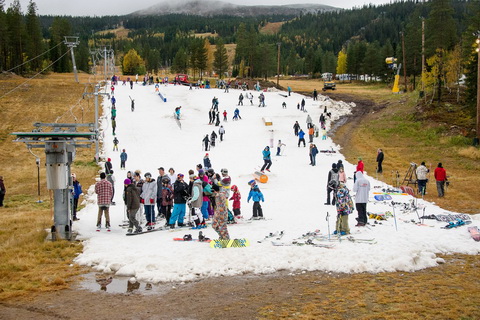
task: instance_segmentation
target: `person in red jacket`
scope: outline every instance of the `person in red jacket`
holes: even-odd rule
[[[434,172],[434,176],[436,180],[437,191],[439,197],[444,197],[444,191],[445,184],[447,180],[446,170],[443,168],[442,163],[438,163],[438,165]]]
[[[239,191],[237,186],[235,185],[234,184],[231,188],[231,189],[233,192],[232,197],[228,200],[233,200],[233,209],[234,215],[236,218],[240,218],[241,216],[241,196],[240,191]]]

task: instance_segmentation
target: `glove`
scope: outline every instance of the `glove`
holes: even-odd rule
[[[150,199],[150,204],[154,204],[155,200],[154,199]]]
[[[144,199],[140,199],[140,201],[143,205],[144,203]]]
[[[187,203],[188,206],[191,206],[192,201],[190,200],[188,200]]]

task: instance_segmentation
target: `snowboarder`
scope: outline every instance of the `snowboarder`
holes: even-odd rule
[[[236,120],[240,119],[240,120],[242,119],[240,115],[240,111],[237,107],[234,111],[234,116],[232,120]]]
[[[262,152],[264,163],[260,171],[263,172],[266,170],[270,172],[269,168],[271,167],[272,163],[271,158],[270,147],[268,146],[266,146],[264,150]]]
[[[77,214],[78,203],[80,195],[83,193],[81,184],[79,182],[76,177],[76,173],[72,173],[73,195],[73,219],[74,221],[78,221]]]
[[[377,164],[377,173],[381,173],[383,172],[382,163],[384,159],[384,154],[382,150],[383,149],[378,149],[377,152],[377,156],[376,160]]]
[[[243,107],[243,101],[244,97],[242,93],[240,93],[239,97],[238,106],[242,105]]]
[[[294,132],[295,136],[298,136],[298,133],[300,129],[300,125],[299,125],[298,121],[296,121],[293,127],[294,128]]]
[[[286,144],[282,143],[280,139],[279,141],[278,139],[277,150],[276,156],[280,156],[281,154],[281,150],[282,146],[286,146]]]
[[[214,183],[212,187],[213,188],[213,192],[215,200],[215,206],[213,219],[212,226],[214,230],[218,233],[219,239],[226,240],[230,239],[228,230],[227,226],[228,216],[226,189]]]
[[[344,184],[340,184],[337,190],[336,186],[335,188],[337,201],[336,205],[337,213],[337,218],[336,229],[333,234],[345,235],[350,234],[350,231],[348,223],[348,215],[352,213],[354,209],[352,200],[348,188]]]
[[[437,167],[434,171],[434,176],[436,180],[436,182],[438,197],[444,197],[445,191],[445,184],[448,183],[446,171],[443,167],[442,163],[438,163]]]
[[[370,188],[370,183],[364,176],[362,172],[359,171],[355,173],[356,177],[356,180],[353,187],[353,192],[355,192],[355,206],[358,213],[357,222],[357,227],[364,226],[367,224],[367,207],[368,199]]]
[[[116,136],[113,141],[114,146],[113,147],[113,151],[118,151],[118,145],[119,141]]]
[[[157,194],[157,185],[156,181],[152,177],[151,173],[147,172],[144,176],[145,177],[145,181],[142,187],[142,191],[140,197],[142,198],[144,205],[145,214],[147,222],[146,226],[148,230],[151,230],[155,224],[155,205]]]
[[[128,156],[125,149],[122,149],[122,153],[120,155],[121,164],[120,162],[120,168],[125,170],[125,164],[127,160]]]
[[[315,166],[316,166],[316,155],[318,154],[318,150],[315,144],[311,144],[310,147],[309,153],[310,157],[310,165]]]
[[[203,141],[205,147],[205,151],[209,151],[209,145],[210,141],[208,135],[209,134],[207,134],[202,141]]]
[[[258,186],[255,182],[251,184],[251,189],[248,196],[247,201],[248,204],[251,198],[254,202],[253,207],[253,214],[252,219],[255,220],[263,219],[263,211],[261,206],[260,201],[264,202],[264,197]]]
[[[335,194],[336,194],[335,190],[339,183],[339,176],[337,167],[336,163],[332,163],[332,169],[329,171],[327,181],[327,201],[324,205],[331,205],[329,204],[335,205]],[[333,196],[331,201],[330,197],[330,194],[333,190]]]
[[[223,126],[220,126],[219,131],[220,141],[223,141],[223,135],[225,134],[225,130]]]
[[[135,226],[135,232],[138,233],[142,232],[142,229],[139,223],[136,219],[136,215],[140,207],[140,195],[138,190],[129,178],[124,180],[125,192],[124,194],[127,213],[127,217],[129,221],[129,225],[126,233],[132,233]]]
[[[113,196],[113,187],[111,183],[106,180],[106,175],[103,171],[100,175],[100,181],[95,184],[95,192],[97,195],[97,204],[99,208],[98,212],[97,221],[97,229],[101,228],[102,216],[104,213],[106,222],[106,228],[109,229],[110,227],[110,223],[109,208],[111,204],[111,200]]]
[[[298,143],[298,147],[300,147],[300,145],[303,141],[303,146],[306,147],[305,139],[304,138],[305,134],[301,128],[300,131],[298,133],[299,140]]]

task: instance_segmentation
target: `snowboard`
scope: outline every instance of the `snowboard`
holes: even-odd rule
[[[374,195],[408,195],[408,193],[394,192],[373,192]]]
[[[220,239],[214,239],[210,241],[210,247],[213,248],[222,248],[243,247],[248,247],[250,244],[248,240],[244,238],[240,238],[242,239],[226,239],[228,240]]]
[[[131,233],[127,233],[126,236],[132,236],[139,235],[143,234],[148,233],[159,231],[165,230],[165,228],[163,227],[158,227],[160,228],[155,228],[150,230],[144,229],[143,228],[142,232],[136,233],[135,232]]]
[[[458,218],[456,222],[452,221],[451,221],[445,226],[440,228],[445,229],[451,229],[459,227],[465,225],[473,223],[470,221],[466,221],[459,219]]]
[[[473,227],[468,227],[468,231],[472,237],[475,241],[480,241],[480,231],[478,227],[476,226],[471,226]]]
[[[392,199],[391,195],[385,194],[381,194],[379,195],[374,195],[374,199],[378,201],[381,201],[392,200]]]

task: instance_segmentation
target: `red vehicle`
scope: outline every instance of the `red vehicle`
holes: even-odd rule
[[[188,79],[188,75],[184,74],[177,74],[175,77],[175,81],[178,83],[187,84],[189,83]]]

